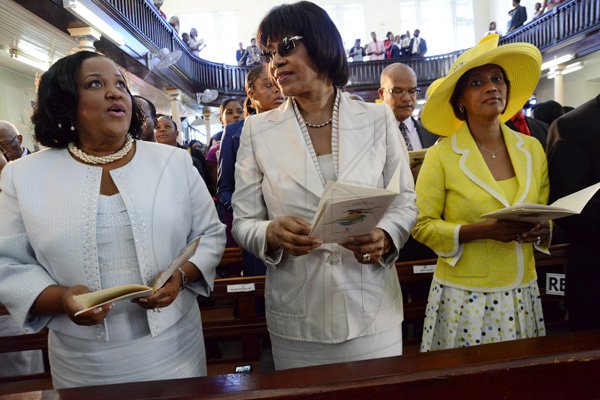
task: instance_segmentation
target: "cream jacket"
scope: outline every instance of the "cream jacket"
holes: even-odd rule
[[[402,320],[402,299],[394,262],[397,257],[397,250],[380,265],[363,265],[358,263],[351,252],[336,244],[325,244],[306,255],[297,257],[280,251],[267,255],[266,231],[268,224],[279,216],[299,216],[311,222],[324,188],[308,150],[289,100],[277,109],[248,118],[244,124],[236,167],[236,187],[233,197],[234,220],[233,233],[237,242],[263,260],[267,265],[266,309],[268,326],[271,333],[288,339],[315,342],[336,343],[357,337],[380,332],[400,325]],[[400,140],[400,134],[395,118],[390,109],[383,105],[376,105],[351,100],[342,94],[339,110],[339,162],[338,181],[381,187],[386,186],[397,166],[401,168],[400,193],[378,225],[390,235],[396,249],[402,248],[416,220],[415,193],[405,145]]]
[[[49,285],[86,285],[92,290],[101,289],[96,240],[96,219],[102,168],[86,165],[75,161],[65,149],[49,149],[8,164],[2,172],[0,186],[0,302],[6,306],[19,325],[30,331],[40,329],[46,325],[50,328],[75,337],[96,340],[106,340],[105,323],[90,327],[75,325],[66,315],[48,316],[33,316],[29,311],[37,296]],[[192,238],[203,235],[200,245],[190,260],[201,271],[203,279],[192,284],[178,296],[175,302],[158,313],[149,311],[147,315],[151,334],[156,335],[172,325],[192,307],[196,306],[196,295],[209,295],[225,243],[224,226],[219,221],[210,195],[186,152],[177,148],[159,144],[136,141],[136,154],[128,164],[110,172],[129,213],[140,271],[144,284],[151,285],[154,279]]]

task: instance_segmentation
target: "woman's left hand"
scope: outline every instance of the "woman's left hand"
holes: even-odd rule
[[[539,223],[529,230],[519,235],[521,243],[533,243],[539,245],[547,240],[550,234],[550,229],[548,223]]]
[[[162,308],[169,306],[177,297],[181,289],[181,275],[176,271],[167,282],[158,290],[152,295],[135,299],[131,301],[136,303],[143,308],[148,309],[153,309],[158,311]]]
[[[383,230],[379,228],[375,228],[371,233],[364,235],[349,237],[339,244],[353,252],[355,257],[360,264],[378,264],[382,256],[389,251],[393,243],[389,235]]]

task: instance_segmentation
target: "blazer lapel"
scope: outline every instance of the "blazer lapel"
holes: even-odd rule
[[[358,106],[355,102],[348,99],[345,94],[342,94],[340,99],[339,116],[339,136],[338,141],[339,145],[338,162],[338,181],[352,181],[348,178],[352,173],[353,169],[357,167],[364,168],[364,161],[371,151],[371,146],[373,142],[373,125],[374,121],[365,108]]]
[[[286,172],[290,178],[320,198],[325,190],[309,152],[298,123],[291,102],[289,98],[282,106],[270,113],[268,117],[259,128],[264,138],[264,142],[268,148],[273,160],[277,163],[277,167]]]
[[[509,153],[519,186],[513,204],[517,204],[525,202],[531,190],[532,175],[533,173],[532,169],[533,167],[532,155],[528,149],[524,146],[525,142],[523,134],[513,131],[505,125],[501,123],[501,128],[503,133],[505,142]]]
[[[451,138],[453,151],[460,155],[459,166],[465,175],[474,183],[490,194],[506,207],[510,205],[502,190],[487,167],[482,168],[482,165],[485,166],[485,161],[479,151],[466,123],[465,122]]]

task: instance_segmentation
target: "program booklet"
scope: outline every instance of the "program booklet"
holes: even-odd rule
[[[409,162],[413,177],[416,182],[420,169],[423,163],[424,158],[427,151],[427,149],[422,149],[418,150],[409,151]]]
[[[197,237],[184,248],[170,264],[159,276],[152,287],[138,284],[129,284],[105,289],[74,296],[75,300],[85,308],[75,313],[75,316],[79,315],[96,307],[111,303],[148,296],[160,289],[166,282],[195,252],[199,244],[201,238]]]
[[[312,228],[309,236],[321,239],[325,243],[339,242],[348,237],[370,233],[376,226],[379,221],[399,192],[399,175],[400,171],[398,167],[389,183],[387,188],[376,188],[338,182],[327,182],[325,189],[312,222]]]
[[[546,222],[550,220],[581,213],[584,207],[600,188],[600,182],[566,196],[557,200],[550,205],[532,204],[520,204],[505,208],[481,215],[484,218],[501,219],[536,223]]]

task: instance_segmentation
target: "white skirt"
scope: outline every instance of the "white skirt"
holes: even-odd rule
[[[443,349],[447,349],[540,336],[545,336],[545,329],[539,287],[535,281],[529,285],[511,290],[500,291],[482,292],[459,289],[443,285],[434,279],[430,289],[423,330],[423,335],[421,345],[421,352]]]
[[[54,389],[109,384],[206,376],[207,372],[202,328],[198,306],[193,306],[179,321],[155,338],[149,334],[137,339],[113,342],[100,342],[75,338],[57,332],[49,331],[49,357]]]
[[[402,355],[402,328],[399,326],[379,333],[352,339],[337,344],[290,340],[271,334],[272,352],[276,370],[345,362]]]

